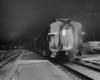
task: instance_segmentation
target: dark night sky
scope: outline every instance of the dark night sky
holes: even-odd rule
[[[10,39],[17,39],[21,37],[21,39],[20,39],[22,42],[26,40],[26,41],[30,41],[39,35],[55,18],[71,18],[75,20],[73,21],[77,21],[83,24],[83,29],[86,33],[86,35],[84,35],[84,38],[89,37],[92,30],[91,27],[92,14],[85,11],[90,10],[100,10],[100,0],[1,0],[0,11],[0,32],[1,38]],[[99,25],[100,27],[100,21],[99,23],[100,17],[100,12],[96,12],[94,16],[95,16],[95,24],[96,34],[99,34],[100,30]],[[100,40],[99,35],[95,38],[98,40]],[[90,40],[90,38],[86,39],[89,40]]]

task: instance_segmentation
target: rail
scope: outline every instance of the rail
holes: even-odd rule
[[[95,80],[91,78],[75,70],[71,68],[60,62],[55,60],[56,59],[50,59],[48,60],[54,64],[56,63],[57,64],[63,67],[72,74],[73,74],[77,77],[83,80]]]
[[[19,56],[22,52],[21,50],[17,50],[19,51],[14,51],[13,54],[6,56],[2,59],[0,61],[1,65],[0,63],[0,68],[1,68],[7,64],[12,60]]]

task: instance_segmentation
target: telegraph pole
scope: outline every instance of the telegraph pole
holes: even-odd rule
[[[95,40],[95,32],[94,19],[95,19],[94,16],[95,18],[94,13],[96,12],[100,12],[100,10],[89,10],[85,12],[91,12],[92,14],[92,25],[93,37],[94,42]]]

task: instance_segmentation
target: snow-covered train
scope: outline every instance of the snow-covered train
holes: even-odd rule
[[[35,40],[35,51],[38,52],[44,56],[52,57],[56,58],[55,57],[67,58],[70,61],[74,60],[75,56],[76,55],[78,54],[81,48],[82,42],[82,37],[81,33],[82,29],[82,25],[78,22],[74,22],[73,20],[65,18],[66,19],[57,19],[49,25],[50,26],[46,28]]]

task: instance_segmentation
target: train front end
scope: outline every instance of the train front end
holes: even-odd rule
[[[64,57],[69,58],[70,61],[72,61],[77,53],[78,53],[80,49],[82,44],[81,41],[81,33],[82,25],[80,23],[72,21],[73,20],[58,20],[57,22],[53,23],[53,26],[51,26],[53,30],[52,29],[53,33],[55,33],[51,39],[50,44],[50,49],[55,56],[59,56],[59,57],[63,56]],[[54,28],[56,29],[53,29]]]
[[[62,28],[60,35],[61,41],[61,50],[64,51],[68,51],[72,49],[73,49],[74,43],[74,35],[73,26],[66,25],[65,24]]]
[[[78,22],[71,21],[68,23],[66,23],[62,26],[60,34],[61,42],[61,51],[65,51],[65,57],[67,54],[67,58],[68,57],[70,61],[74,60],[75,56],[81,53],[78,52],[80,52],[82,43],[82,37],[81,33],[82,29],[82,25]]]

